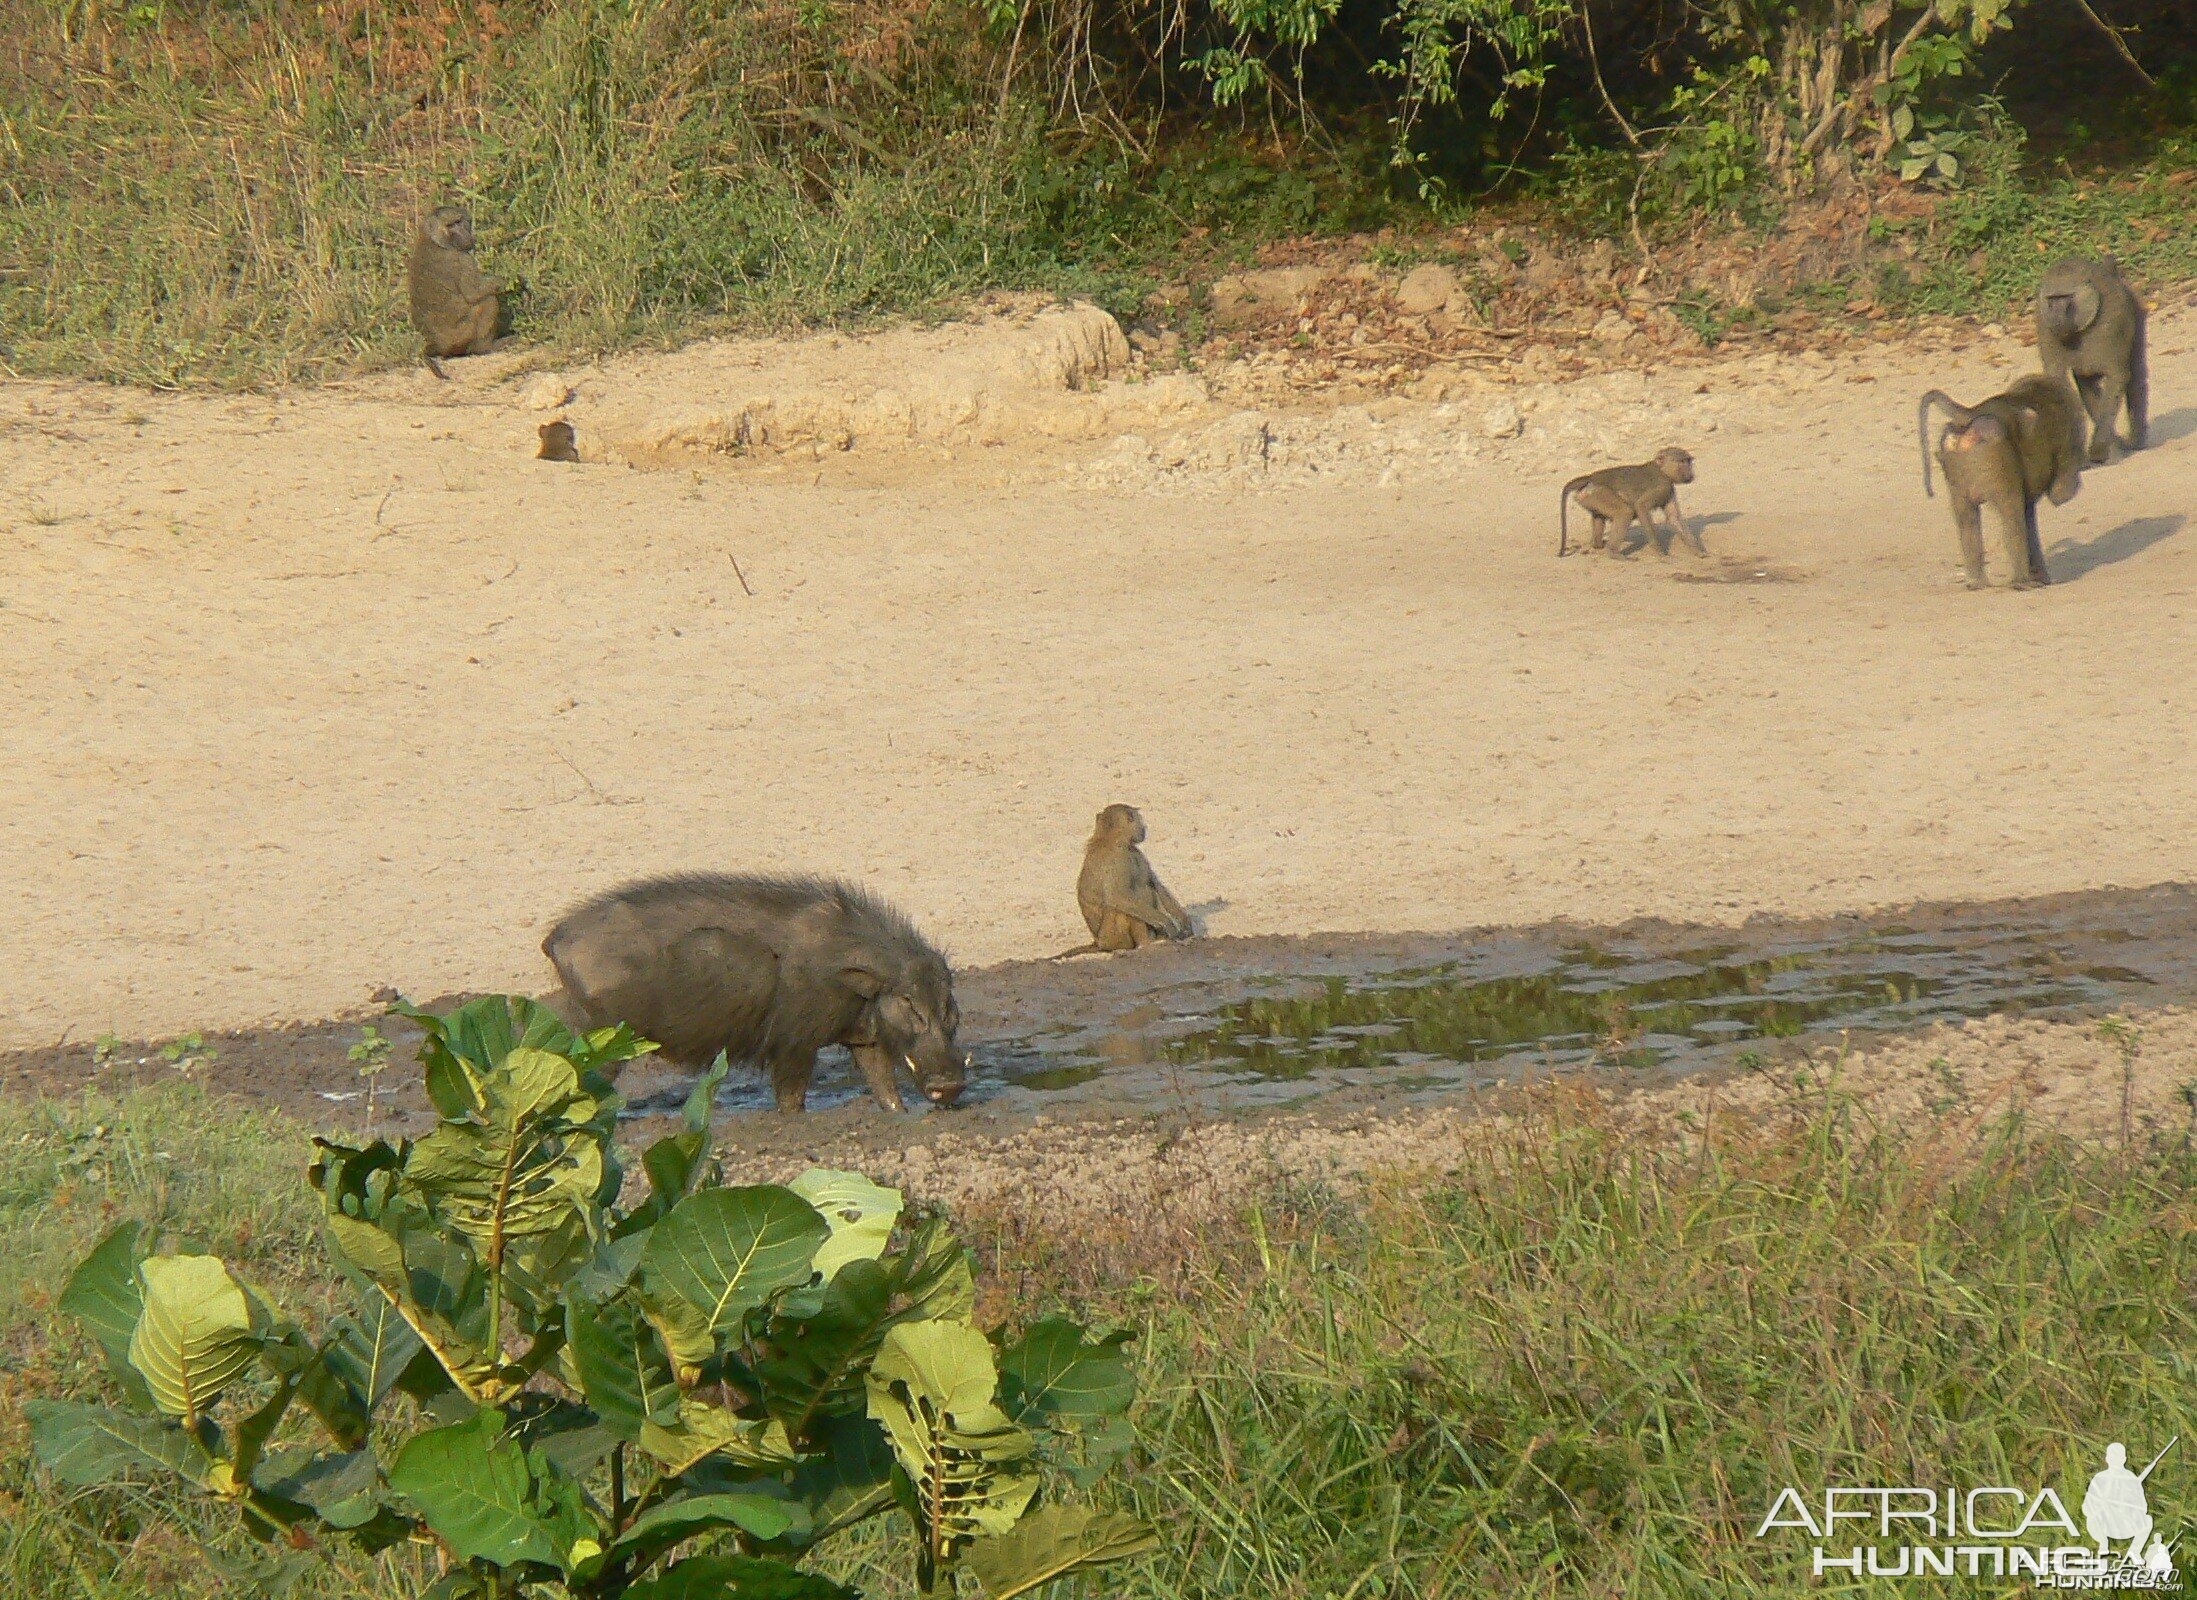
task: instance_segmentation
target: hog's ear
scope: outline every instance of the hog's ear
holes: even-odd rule
[[[850,964],[841,968],[840,977],[848,988],[866,999],[875,999],[887,988],[887,981],[884,975],[868,967]]]

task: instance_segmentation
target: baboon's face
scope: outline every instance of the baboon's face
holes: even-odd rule
[[[1663,452],[1659,459],[1666,476],[1675,484],[1691,484],[1695,478],[1693,460],[1689,453],[1676,449]]]
[[[2059,285],[2047,284],[2040,294],[2042,320],[2049,331],[2066,342],[2075,342],[2097,318],[2102,302],[2097,290],[2089,284]]]
[[[444,247],[470,253],[475,247],[475,235],[472,221],[468,212],[463,207],[446,206],[437,209],[428,216],[425,230],[432,241]]]
[[[1141,844],[1147,836],[1141,814],[1135,807],[1115,803],[1100,813],[1097,822],[1099,833],[1123,839],[1132,844]]]

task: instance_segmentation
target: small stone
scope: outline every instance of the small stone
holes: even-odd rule
[[[1524,425],[1523,415],[1514,402],[1505,399],[1496,401],[1481,416],[1481,429],[1484,436],[1491,439],[1514,438],[1522,432]]]
[[[1448,309],[1460,288],[1456,274],[1449,268],[1439,264],[1427,264],[1416,268],[1403,279],[1396,292],[1397,305],[1406,315],[1421,316]]]
[[[1597,343],[1608,345],[1622,344],[1634,336],[1635,329],[1628,319],[1613,310],[1604,313],[1592,329],[1591,336]]]
[[[558,410],[569,402],[573,394],[572,386],[561,378],[548,374],[537,374],[523,388],[519,398],[522,406],[532,411],[545,412]]]

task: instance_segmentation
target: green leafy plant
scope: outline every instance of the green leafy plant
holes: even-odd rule
[[[319,1145],[309,1174],[353,1309],[309,1332],[209,1254],[155,1252],[152,1232],[130,1221],[108,1233],[59,1296],[104,1355],[119,1401],[37,1400],[27,1407],[37,1458],[70,1485],[172,1477],[231,1505],[258,1539],[331,1554],[344,1541],[370,1553],[407,1539],[439,1545],[445,1569],[429,1600],[499,1600],[531,1593],[652,1600],[832,1600],[853,1591],[795,1565],[821,1539],[897,1507],[914,1533],[925,1592],[951,1595],[963,1571],[993,1600],[1153,1548],[1156,1535],[1138,1519],[1060,1500],[1052,1490],[1088,1487],[1134,1443],[1125,1418],[1136,1389],[1120,1333],[1097,1338],[1059,1317],[995,1339],[972,1324],[975,1286],[968,1256],[940,1216],[908,1217],[900,1194],[851,1173],[815,1170],[784,1186],[727,1187],[709,1153],[711,1099],[726,1070],[722,1057],[689,1096],[680,1128],[644,1152],[645,1195],[629,1208],[611,1138],[618,1102],[606,1070],[654,1047],[621,1027],[578,1036],[532,1001],[492,996],[442,1016],[398,1006],[427,1032],[420,1055],[439,1124],[418,1142]]]
[[[160,1050],[160,1057],[187,1079],[217,1059],[219,1051],[207,1044],[202,1033],[194,1031],[172,1041]]]

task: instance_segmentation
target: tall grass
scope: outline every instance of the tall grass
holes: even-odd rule
[[[992,1279],[1025,1301],[1070,1300],[1143,1330],[1145,1462],[1129,1492],[1171,1534],[1165,1550],[1102,1591],[1161,1600],[1216,1597],[1784,1594],[1807,1585],[1805,1539],[1752,1537],[1780,1485],[1874,1484],[2053,1485],[2072,1509],[2110,1439],[2147,1458],[2173,1434],[2197,1438],[2190,1368],[2197,1351],[2197,1164],[2185,1140],[2103,1152],[2000,1126],[1979,1145],[1867,1132],[1829,1102],[1787,1130],[1652,1147],[1584,1115],[1549,1115],[1430,1188],[1390,1184],[1358,1198],[1298,1186],[1191,1235],[1097,1225],[1065,1238],[972,1218]],[[221,1591],[198,1541],[236,1558],[246,1547],[205,1507],[149,1490],[60,1496],[26,1463],[17,1408],[27,1394],[97,1388],[96,1361],[76,1336],[49,1326],[50,1295],[75,1255],[118,1215],[157,1216],[221,1248],[289,1305],[308,1308],[316,1279],[297,1132],[177,1089],[106,1102],[0,1108],[0,1351],[0,1593],[189,1600]],[[883,1541],[854,1536],[827,1553],[827,1565],[888,1600],[909,1592]],[[2186,1529],[2197,1467],[2172,1456],[2146,1487],[2165,1536]],[[416,1554],[356,1576],[314,1578],[306,1593],[401,1596],[418,1576]]]
[[[75,373],[159,385],[243,385],[319,377],[409,358],[400,275],[412,219],[452,195],[475,207],[485,271],[523,282],[519,323],[530,341],[581,350],[690,334],[730,322],[785,326],[929,310],[992,287],[1071,289],[1134,303],[1144,266],[1215,210],[1254,227],[1343,228],[1379,210],[1380,172],[1316,153],[1287,167],[1250,161],[1226,145],[1191,145],[1155,171],[1125,140],[1066,124],[966,8],[924,0],[710,5],[691,0],[573,0],[547,7],[256,0],[117,8],[88,0],[0,0],[0,361],[19,373]]]

